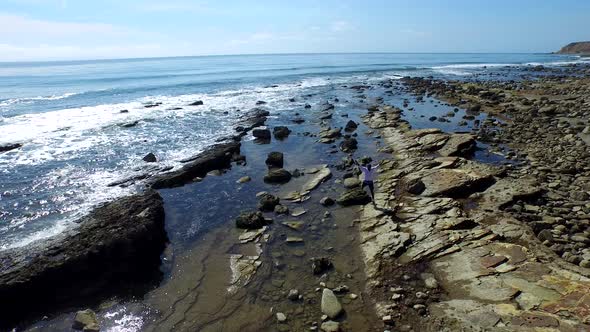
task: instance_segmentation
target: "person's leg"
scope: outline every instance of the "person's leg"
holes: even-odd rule
[[[371,196],[374,204],[375,201],[374,192],[374,184],[371,180],[371,182],[367,182],[369,183],[367,184],[370,190]]]

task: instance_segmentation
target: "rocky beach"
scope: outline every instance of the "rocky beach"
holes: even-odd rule
[[[168,167],[155,152],[146,155],[138,172],[107,184],[113,188],[139,187],[140,191],[101,204],[77,221],[77,227],[27,246],[0,250],[1,331],[364,331],[590,331],[590,103],[590,65],[583,63],[556,66],[531,65],[507,66],[458,78],[445,76],[365,77],[350,83],[333,82],[315,92],[289,93],[280,109],[261,97],[241,112],[231,131],[197,154],[183,156],[178,167]],[[379,165],[374,206],[363,188],[353,159]],[[17,153],[25,144],[6,145],[0,153]]]

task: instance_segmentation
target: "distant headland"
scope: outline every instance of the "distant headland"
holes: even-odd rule
[[[567,45],[561,48],[556,54],[575,54],[587,56],[590,56],[590,41],[584,41],[582,42],[574,42]]]

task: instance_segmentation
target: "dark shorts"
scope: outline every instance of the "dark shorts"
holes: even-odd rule
[[[374,185],[373,181],[363,181],[362,186],[363,189],[366,186],[368,186],[371,191],[374,191]]]

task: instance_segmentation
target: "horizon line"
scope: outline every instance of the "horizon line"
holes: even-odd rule
[[[225,54],[184,55],[168,56],[127,57],[122,57],[87,59],[72,59],[50,60],[3,61],[0,61],[0,64],[23,64],[46,63],[82,62],[121,61],[148,60],[171,59],[206,57],[260,56],[278,56],[301,55],[334,55],[357,54],[442,54],[525,54],[548,54],[561,55],[554,52],[373,52],[369,51],[367,52],[296,52],[274,53],[247,53]],[[563,54],[566,56],[573,56],[571,55]]]

